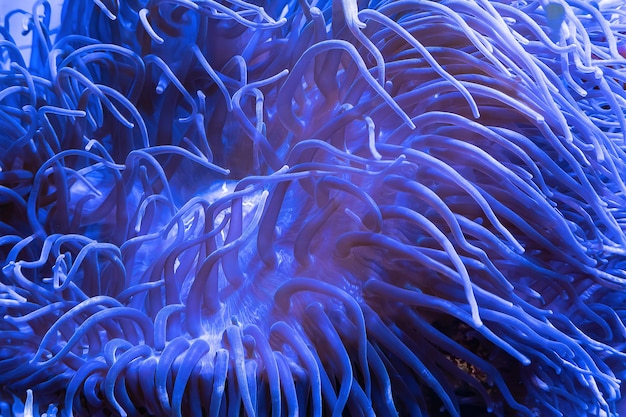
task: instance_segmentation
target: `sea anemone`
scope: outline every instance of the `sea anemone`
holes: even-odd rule
[[[625,157],[626,9],[621,1],[543,0],[371,0],[248,2],[241,0],[65,0],[57,23],[59,3],[37,0],[30,10],[7,11],[0,33],[0,333],[0,414],[33,416],[482,416],[615,416],[625,410],[619,385],[626,376],[626,174]]]

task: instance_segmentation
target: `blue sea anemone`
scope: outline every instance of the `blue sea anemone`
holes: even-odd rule
[[[291,1],[260,4],[238,0],[69,0],[37,0],[29,10],[7,10],[0,33],[0,332],[0,414],[32,416],[482,416],[615,416],[626,412],[620,385],[626,376],[626,114],[626,8],[620,0],[507,0]]]

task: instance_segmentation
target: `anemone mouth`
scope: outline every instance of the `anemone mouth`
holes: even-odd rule
[[[65,1],[59,29],[51,30],[50,4],[39,0],[31,11],[11,12],[0,30],[0,196],[0,387],[0,414],[53,415],[250,416],[619,415],[624,364],[624,122],[623,6],[618,3],[454,1],[291,2],[260,6],[242,1]],[[24,33],[32,37],[28,65],[15,38],[14,17],[25,15]]]

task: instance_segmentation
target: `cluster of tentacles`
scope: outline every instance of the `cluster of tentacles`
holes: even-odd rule
[[[518,1],[444,0],[269,2],[263,7],[240,0],[65,0],[60,28],[51,27],[52,6],[41,0],[31,10],[10,12],[0,30],[0,383],[0,415],[130,416],[481,416],[611,416],[620,413],[620,383],[626,376],[626,169],[625,158],[626,60],[620,54],[626,41],[626,11],[621,1],[545,0]],[[27,50],[16,47],[16,24],[32,39]]]

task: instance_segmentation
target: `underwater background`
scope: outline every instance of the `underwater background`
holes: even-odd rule
[[[0,5],[0,416],[626,416],[623,381],[626,377],[626,5],[620,0],[371,0],[273,1],[213,0],[42,0]]]

